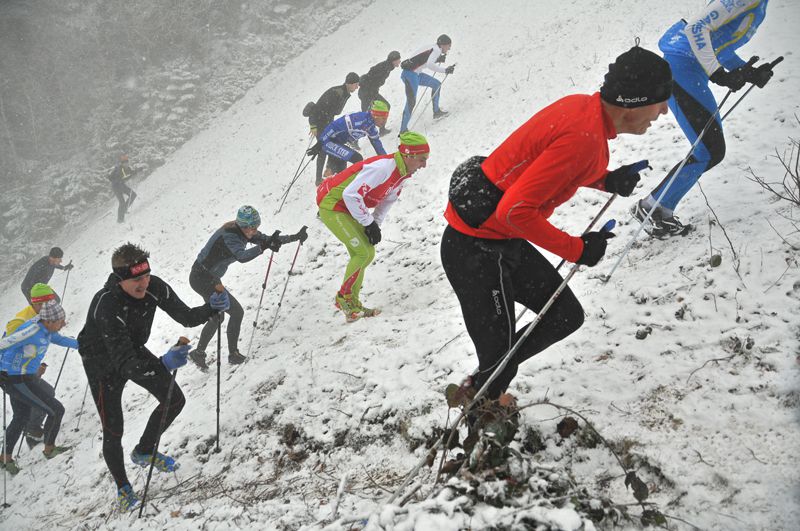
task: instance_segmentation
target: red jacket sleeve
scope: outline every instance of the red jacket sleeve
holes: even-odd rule
[[[514,234],[531,242],[571,262],[577,261],[583,250],[582,238],[572,236],[552,225],[547,219],[557,205],[567,199],[562,196],[566,193],[572,194],[582,176],[591,171],[592,162],[597,156],[591,151],[597,148],[591,140],[581,135],[564,135],[548,146],[513,184],[508,188],[499,204],[495,214],[499,222],[510,229]]]

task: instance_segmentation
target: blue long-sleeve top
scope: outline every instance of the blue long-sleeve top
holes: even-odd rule
[[[357,112],[345,115],[333,121],[326,127],[321,136],[320,140],[323,144],[329,141],[341,144],[352,141],[356,142],[367,135],[375,151],[379,155],[385,155],[386,152],[380,140],[379,130],[374,121],[370,112],[367,111],[363,112]]]
[[[78,341],[74,338],[63,336],[56,332],[48,331],[37,316],[22,324],[13,334],[0,338],[0,354],[3,358],[0,362],[0,369],[10,375],[27,375],[36,373],[51,343],[73,349],[78,349]]]
[[[709,76],[722,65],[727,71],[743,66],[747,62],[736,54],[736,50],[749,41],[765,18],[768,0],[711,0],[702,12],[687,21],[682,20],[671,27],[662,37],[659,42],[659,47],[663,53],[680,55],[696,59],[698,63]]]
[[[261,238],[268,238],[259,232],[250,240],[246,238],[239,227],[233,222],[228,222],[214,233],[197,256],[196,262],[206,269],[210,274],[219,279],[226,273],[228,266],[235,262],[249,262],[263,253],[262,247],[256,245],[247,249],[247,243],[257,243]]]

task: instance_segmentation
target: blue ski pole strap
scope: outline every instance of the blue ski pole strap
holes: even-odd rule
[[[609,232],[613,230],[615,228],[616,224],[616,220],[614,219],[609,219],[602,227],[599,232]]]

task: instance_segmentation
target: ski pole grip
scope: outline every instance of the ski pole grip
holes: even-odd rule
[[[649,160],[645,159],[631,165],[630,170],[631,173],[637,173],[642,171],[650,167]]]
[[[770,68],[773,68],[784,60],[784,56],[780,56],[770,63]]]
[[[615,228],[616,224],[616,220],[614,219],[609,219],[602,227],[599,232],[610,232]],[[645,162],[647,161],[642,161]]]
[[[176,346],[187,345],[191,342],[190,341],[187,337],[181,335],[176,343]]]
[[[760,60],[761,59],[757,56],[752,56],[745,66],[750,67],[752,67],[756,62]]]

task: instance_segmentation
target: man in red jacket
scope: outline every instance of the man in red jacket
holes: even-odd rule
[[[606,252],[606,240],[614,235],[607,232],[591,232],[575,237],[553,226],[548,219],[556,207],[570,199],[581,185],[628,197],[640,178],[628,165],[608,172],[608,141],[622,133],[642,135],[659,116],[666,113],[673,80],[668,63],[655,54],[637,46],[619,56],[610,67],[599,94],[568,96],[539,111],[486,157],[471,157],[456,169],[451,180],[449,201],[445,214],[448,224],[441,242],[441,257],[445,272],[459,300],[467,329],[475,346],[480,365],[471,382],[477,390],[487,381],[495,366],[525,330],[516,330],[514,301],[538,313],[563,280],[550,263],[531,243],[572,262],[594,267]],[[576,331],[583,323],[583,308],[569,288],[564,290],[486,393],[494,400],[507,389],[520,363]]]

